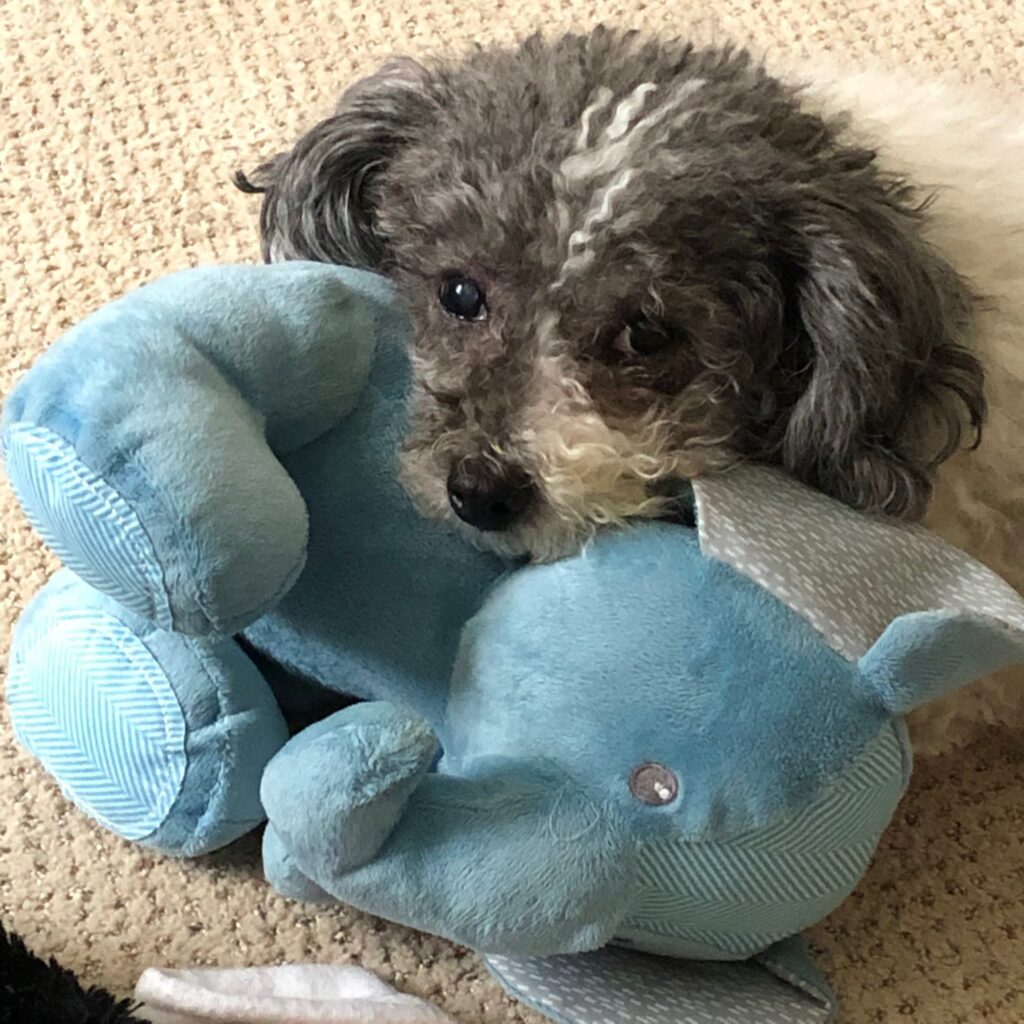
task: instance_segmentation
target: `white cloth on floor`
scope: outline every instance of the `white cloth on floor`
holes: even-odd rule
[[[324,1024],[455,1024],[451,1017],[422,999],[400,993],[367,970],[351,965],[301,965],[231,969],[146,969],[136,986],[135,997],[143,1003],[136,1015],[155,1024],[205,1024],[210,1021],[237,1024]]]

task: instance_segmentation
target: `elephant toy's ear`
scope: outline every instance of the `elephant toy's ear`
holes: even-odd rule
[[[729,1024],[740,1021],[762,1024],[828,1024],[838,1011],[833,993],[811,960],[801,937],[784,940],[751,960],[740,962],[689,961],[634,952],[610,946],[589,953],[538,958],[486,956],[487,967],[513,996],[560,1024],[631,1024],[640,1020],[654,1024]]]
[[[948,637],[973,631],[974,662],[963,662],[963,675],[950,674],[945,686],[928,686],[920,678],[915,704],[952,689],[963,680],[1015,659],[990,624],[1002,623],[1007,630],[1024,632],[1024,601],[1008,584],[976,560],[919,526],[859,512],[802,485],[775,469],[742,465],[731,471],[695,479],[693,486],[702,552],[744,573],[810,622],[833,648],[852,662],[862,658],[885,633],[889,640],[873,654],[874,658],[895,657],[900,644],[912,641],[920,651],[925,631],[935,660]],[[937,618],[914,619],[914,613],[944,613]]]
[[[1024,629],[993,616],[950,612],[920,612],[902,616],[891,623],[882,636],[860,661],[862,677],[892,713],[903,714],[946,694],[991,672],[1015,663],[1024,663]]]

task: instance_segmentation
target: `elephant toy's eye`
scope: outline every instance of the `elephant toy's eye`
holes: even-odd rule
[[[662,806],[672,802],[679,793],[679,784],[676,775],[663,765],[655,762],[647,762],[636,767],[631,774],[629,784],[633,796],[640,801],[651,806]]]

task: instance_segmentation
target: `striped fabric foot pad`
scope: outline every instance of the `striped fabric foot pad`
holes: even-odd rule
[[[186,773],[186,725],[180,704],[164,671],[142,641],[115,617],[92,609],[74,613],[61,608],[59,616],[37,616],[14,648],[7,686],[7,700],[15,732],[22,743],[58,781],[67,798],[111,831],[131,840],[145,839],[165,821],[180,791]]]
[[[31,523],[64,564],[97,589],[118,601],[123,606],[164,628],[172,627],[172,614],[164,591],[162,570],[148,535],[134,510],[116,490],[80,460],[72,444],[49,428],[28,424],[14,424],[4,438],[3,459],[14,490]]]

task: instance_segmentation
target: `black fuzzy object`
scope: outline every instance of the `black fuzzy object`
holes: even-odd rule
[[[29,952],[20,937],[9,935],[0,924],[0,1024],[145,1024],[131,1014],[136,1005],[128,1000],[118,1000],[108,992],[98,987],[84,989],[71,971],[62,967],[51,957],[47,962]]]

